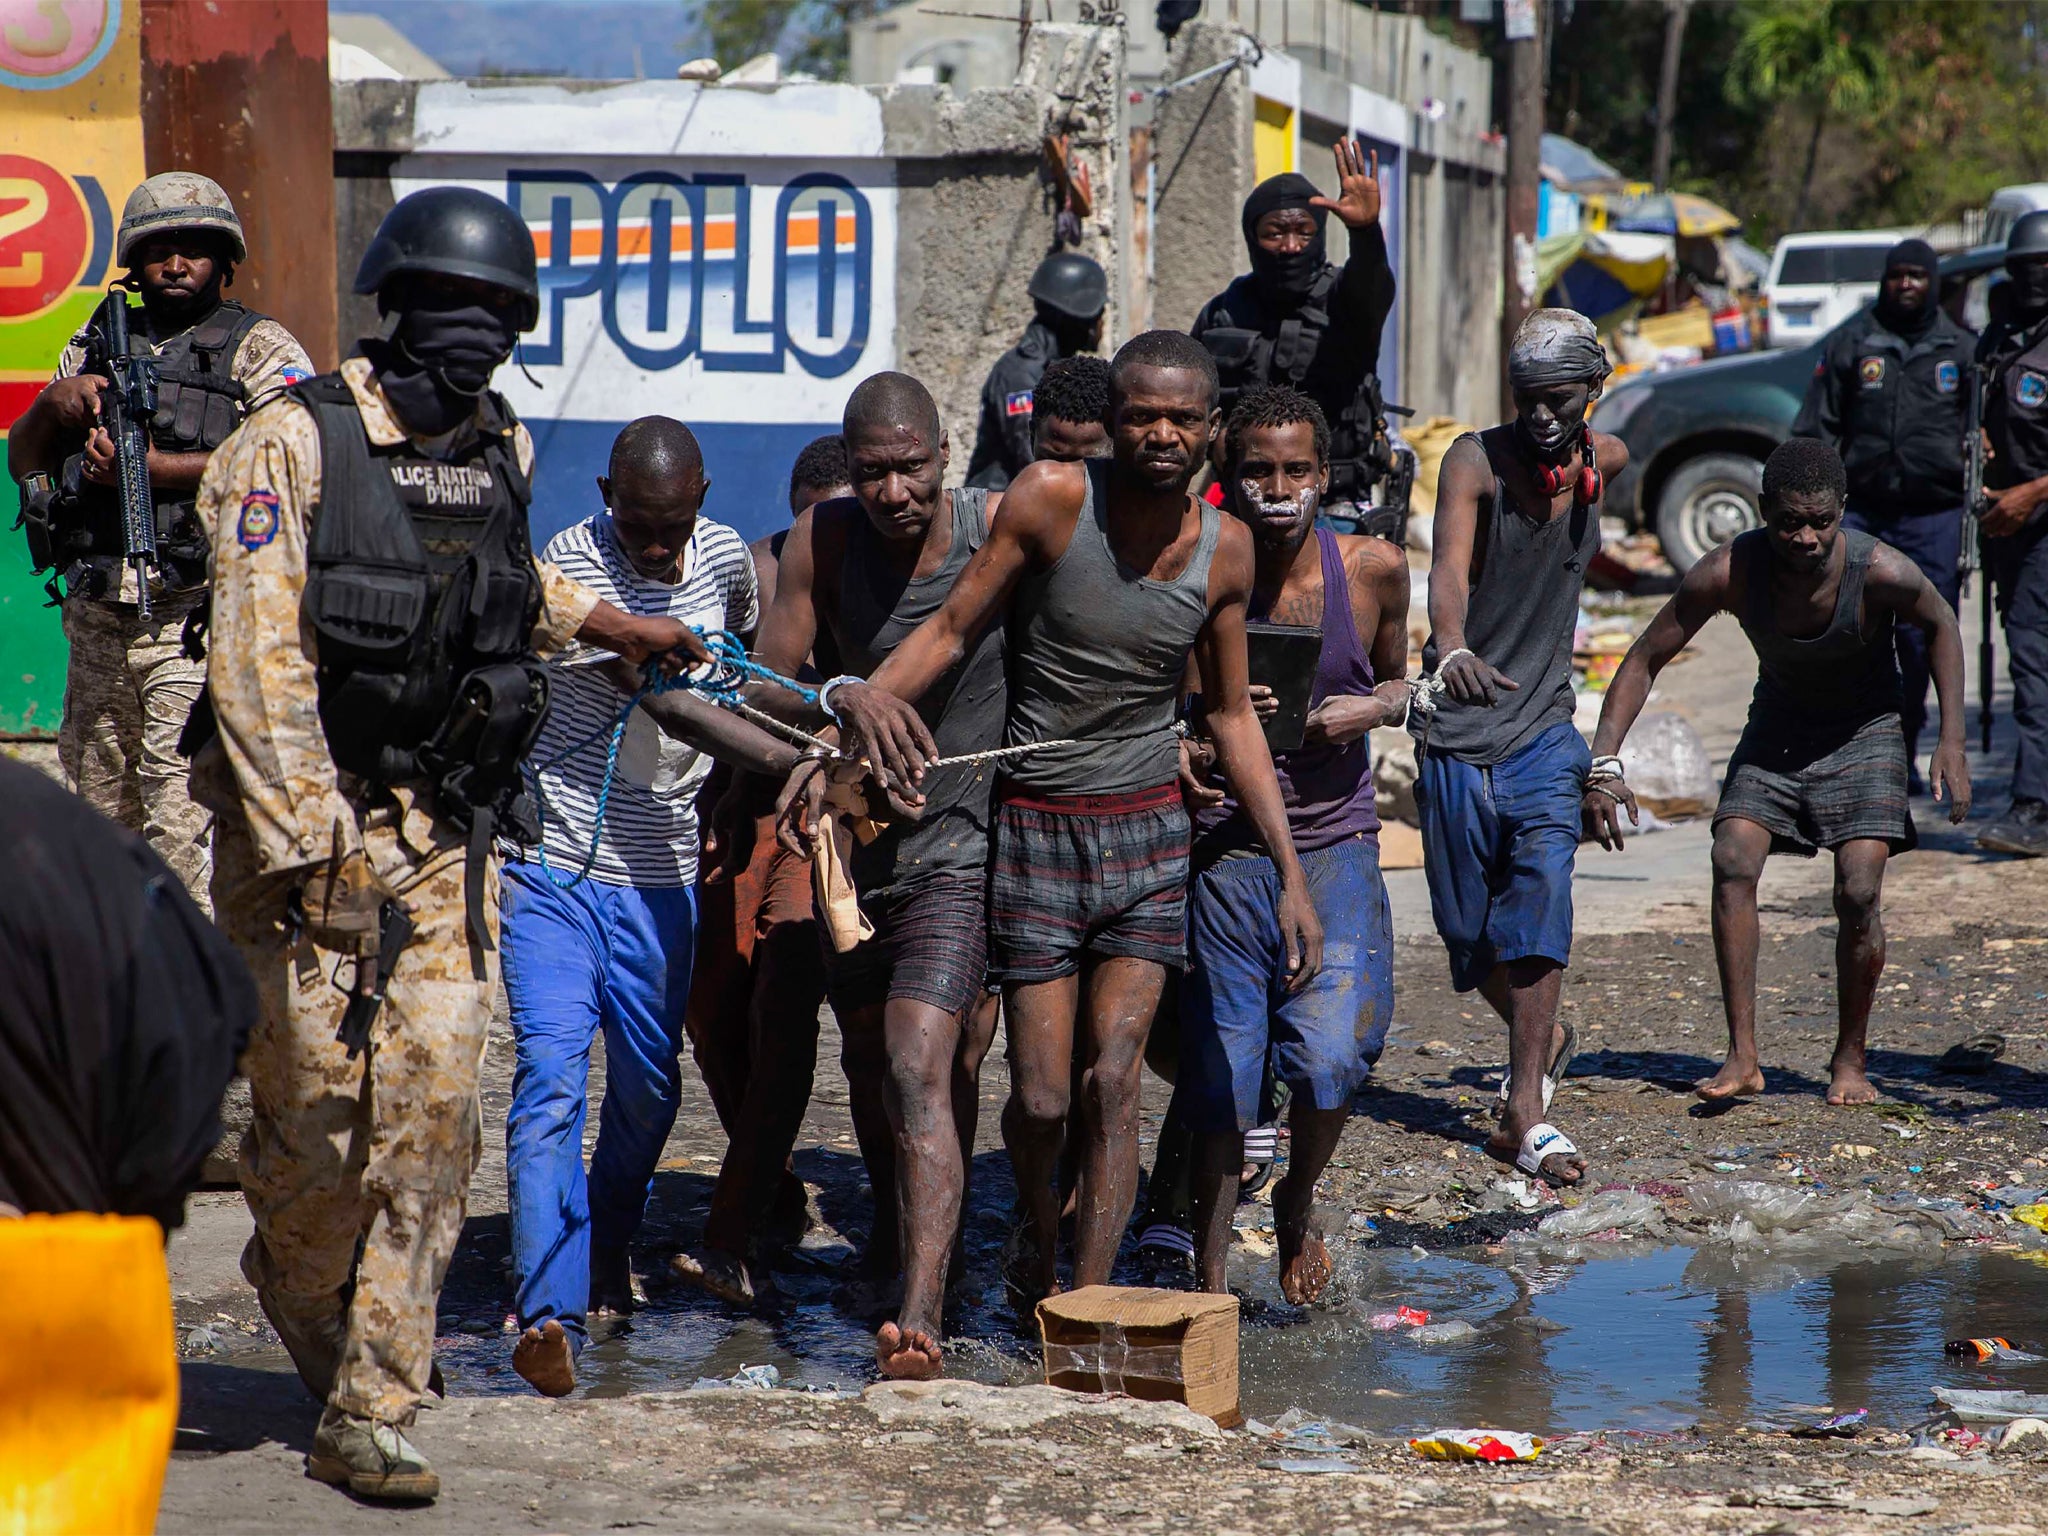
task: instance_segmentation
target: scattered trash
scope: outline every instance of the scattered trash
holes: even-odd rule
[[[2042,1355],[2018,1350],[2002,1337],[1960,1339],[1949,1341],[1943,1348],[1947,1355],[1981,1362],[1996,1361],[2011,1363],[2038,1363],[2048,1359]]]
[[[1667,820],[1703,815],[1713,807],[1719,795],[1711,761],[1697,730],[1684,717],[1669,711],[1655,711],[1642,715],[1633,726],[1621,755],[1627,781],[1643,808]]]
[[[762,1390],[776,1388],[780,1383],[780,1373],[778,1368],[770,1363],[742,1367],[730,1378],[699,1377],[693,1384],[693,1389],[702,1390],[732,1388]]]
[[[1793,1428],[1789,1432],[1793,1437],[1805,1439],[1840,1438],[1853,1438],[1860,1433],[1868,1420],[1869,1410],[1865,1408],[1825,1418],[1814,1423]]]
[[[1694,1208],[1717,1224],[1726,1240],[1737,1248],[1809,1242],[1906,1248],[1941,1242],[1945,1238],[1984,1235],[1989,1229],[1981,1217],[1952,1202],[1929,1201],[1906,1193],[1880,1201],[1867,1188],[1836,1195],[1764,1181],[1697,1181],[1685,1190]]]
[[[222,1347],[215,1329],[205,1325],[196,1325],[185,1330],[179,1339],[179,1353],[188,1356],[218,1353]]]
[[[1612,1189],[1590,1196],[1575,1207],[1549,1215],[1536,1227],[1537,1236],[1546,1241],[1571,1242],[1610,1231],[1631,1236],[1662,1234],[1666,1224],[1662,1207],[1654,1197],[1633,1189]]]
[[[2048,1416],[2048,1396],[2016,1390],[1950,1388],[1937,1386],[1931,1390],[1933,1398],[1958,1418],[1967,1422],[1990,1423],[2006,1423],[2023,1418]]]
[[[1450,1057],[1462,1054],[1458,1048],[1441,1039],[1433,1039],[1415,1047],[1416,1054],[1427,1057]]]
[[[1883,1129],[1898,1136],[1902,1140],[1910,1140],[1918,1138],[1922,1133],[1911,1125],[1902,1123],[1888,1121],[1883,1123]]]
[[[1904,1496],[1857,1498],[1845,1492],[1819,1487],[1784,1486],[1738,1491],[1727,1495],[1726,1504],[1732,1508],[1837,1509],[1882,1516],[1911,1517],[1930,1513],[1939,1508],[1938,1500],[1921,1496]]]
[[[1310,1475],[1357,1473],[1361,1468],[1348,1460],[1332,1457],[1313,1458],[1281,1458],[1261,1461],[1256,1464],[1261,1470],[1272,1470],[1286,1473]]]
[[[2008,1424],[1999,1439],[1995,1450],[2000,1454],[2037,1454],[2048,1453],[2048,1423],[2039,1418],[2016,1419]]]
[[[1542,1453],[1545,1443],[1540,1437],[1520,1432],[1509,1431],[1437,1429],[1426,1437],[1411,1439],[1409,1443],[1423,1458],[1444,1461],[1508,1462],[1532,1460]]]
[[[1866,1159],[1875,1155],[1877,1148],[1868,1145],[1836,1143],[1829,1148],[1833,1156],[1846,1159]]]
[[[1985,1031],[1949,1048],[1937,1061],[1937,1068],[1945,1072],[1979,1076],[1992,1070],[2007,1049],[2007,1038],[1995,1031]]]
[[[1748,1165],[1741,1163],[1722,1161],[1718,1161],[1710,1164],[1714,1171],[1728,1173],[1746,1171]]]
[[[2011,1213],[2014,1220],[2044,1232],[2048,1232],[2048,1203],[2035,1203],[2016,1207]]]
[[[1427,1324],[1430,1318],[1429,1311],[1411,1308],[1404,1305],[1394,1311],[1374,1314],[1369,1319],[1370,1326],[1377,1331],[1390,1331],[1403,1327],[1417,1328]]]
[[[1470,1323],[1460,1320],[1449,1320],[1416,1327],[1408,1336],[1416,1344],[1433,1345],[1461,1342],[1476,1336],[1480,1330]]]

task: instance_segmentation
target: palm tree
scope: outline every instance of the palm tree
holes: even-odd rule
[[[1893,89],[1886,57],[1872,28],[1883,8],[1844,0],[1766,0],[1752,6],[1731,64],[1728,83],[1731,96],[1766,108],[1793,101],[1811,113],[1812,124],[1791,228],[1803,227],[1814,181],[1821,136],[1832,118],[1869,119],[1888,101]]]

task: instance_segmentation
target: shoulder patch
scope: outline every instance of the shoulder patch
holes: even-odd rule
[[[1937,364],[1936,375],[1936,386],[1938,392],[1945,395],[1955,393],[1959,387],[1960,377],[1959,364],[1952,360],[1944,360]]]
[[[287,364],[280,367],[279,374],[286,387],[301,383],[314,376],[311,371],[293,364]]]
[[[237,526],[237,538],[245,549],[252,551],[265,547],[275,539],[279,526],[279,498],[276,492],[268,490],[251,490],[243,499]]]
[[[2039,373],[2030,370],[2021,372],[2016,382],[2015,397],[2019,404],[2032,408],[2048,402],[2048,379]]]
[[[1028,390],[1009,393],[1005,396],[1004,403],[1005,415],[1011,417],[1032,415],[1033,411],[1033,391]]]
[[[1880,387],[1883,383],[1886,371],[1886,359],[1880,356],[1867,356],[1860,360],[1858,367],[1862,386],[1867,389]]]

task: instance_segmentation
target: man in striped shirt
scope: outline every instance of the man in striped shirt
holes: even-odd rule
[[[542,797],[544,829],[541,859],[507,863],[503,876],[504,972],[517,1051],[507,1134],[514,1277],[522,1332],[514,1367],[544,1394],[570,1391],[589,1313],[631,1309],[628,1244],[639,1227],[654,1170],[680,1104],[680,1051],[695,937],[699,831],[694,800],[711,767],[710,750],[754,771],[787,772],[794,750],[682,691],[649,700],[628,719],[607,784],[611,730],[623,702],[604,655],[579,646],[550,663],[552,703],[530,763]],[[687,427],[665,417],[644,417],[622,430],[598,486],[607,508],[555,536],[544,557],[624,610],[749,636],[758,623],[757,579],[746,545],[731,528],[698,516],[708,488],[698,444]],[[606,1042],[606,1091],[587,1179],[582,1157],[590,1047],[599,1028]]]

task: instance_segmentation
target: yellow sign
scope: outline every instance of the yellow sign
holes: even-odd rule
[[[1253,138],[1255,173],[1258,182],[1297,169],[1296,158],[1295,108],[1260,95],[1254,98],[1254,121]]]
[[[0,0],[0,119],[6,126],[0,158],[0,433],[20,415],[50,376],[64,343],[83,325],[115,274],[114,237],[119,207],[145,172],[140,111],[140,7],[136,0]]]

